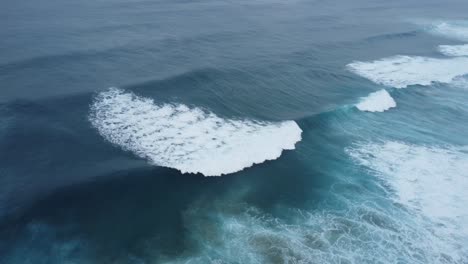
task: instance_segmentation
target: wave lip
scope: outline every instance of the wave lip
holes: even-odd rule
[[[386,90],[382,89],[382,90],[375,92],[371,93],[355,106],[361,111],[376,112],[383,112],[390,109],[391,108],[396,107],[396,103],[389,93]]]
[[[462,56],[468,56],[468,44],[463,44],[465,45],[440,45],[438,48],[441,53],[447,56],[451,56],[455,57]]]
[[[447,59],[442,59],[414,56],[406,56],[399,55],[369,62],[361,62],[359,61],[348,64],[348,68],[355,73],[376,83],[387,86],[398,88],[404,88],[411,85],[419,85],[428,86],[435,82],[446,83],[450,83],[454,78],[468,74],[468,58],[462,57],[458,57]]]
[[[89,118],[92,124],[105,139],[125,150],[130,151],[156,165],[178,169],[183,173],[201,173],[206,176],[217,176],[236,172],[264,161],[277,159],[281,154],[283,150],[290,150],[295,148],[295,144],[301,140],[302,131],[295,121],[276,122],[224,119],[210,112],[197,108],[191,108],[182,104],[156,104],[152,99],[144,98],[118,88],[112,88],[97,95],[91,107]]]

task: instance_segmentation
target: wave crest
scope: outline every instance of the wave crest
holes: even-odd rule
[[[396,103],[389,93],[386,90],[382,89],[382,90],[375,92],[374,92],[370,94],[366,97],[359,103],[355,106],[360,110],[362,111],[375,112],[383,112],[391,108],[396,107]]]
[[[466,45],[440,45],[439,47],[439,51],[443,54],[447,56],[452,56],[456,57],[459,56],[468,56],[468,44],[464,44]]]
[[[144,98],[117,88],[112,88],[97,95],[92,105],[89,118],[92,124],[105,139],[157,165],[177,169],[184,173],[201,173],[206,176],[217,176],[236,172],[253,165],[278,158],[284,149],[294,149],[297,142],[301,140],[302,131],[295,121],[273,122],[242,120],[224,119],[212,113],[196,108],[191,108],[182,104],[163,104],[159,105],[149,98]]]
[[[447,59],[442,59],[414,56],[405,56],[400,55],[392,57],[384,58],[379,60],[368,62],[355,62],[348,64],[348,68],[355,73],[376,83],[397,88],[404,88],[411,85],[421,85],[426,86],[430,85],[434,82],[449,83],[457,77],[468,74],[468,58],[463,57],[459,57]]]

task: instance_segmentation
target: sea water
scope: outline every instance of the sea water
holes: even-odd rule
[[[468,263],[468,22],[466,1],[346,1],[342,0],[322,1],[305,0],[285,1],[195,1],[141,0],[29,1],[21,0],[2,4],[0,20],[0,263],[101,263]]]

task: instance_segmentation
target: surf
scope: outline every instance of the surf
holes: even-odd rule
[[[456,57],[461,56],[468,56],[468,44],[463,44],[465,45],[440,45],[438,48],[439,51],[443,54],[447,56],[452,56]]]
[[[295,144],[300,141],[302,131],[295,121],[272,122],[246,119],[229,119],[220,117],[207,110],[182,104],[156,104],[151,98],[145,98],[118,88],[111,88],[96,96],[91,107],[89,118],[90,122],[105,139],[121,148],[147,160],[152,164],[176,169],[184,173],[200,173],[206,176],[219,176],[236,172],[268,160],[273,160],[279,158],[284,150],[291,150],[295,148]]]
[[[370,169],[372,173],[385,183],[389,191],[389,195],[395,202],[404,206],[410,210],[414,219],[421,221],[421,225],[428,225],[435,237],[432,241],[441,240],[439,247],[443,248],[447,255],[457,260],[466,259],[468,252],[463,249],[463,243],[468,242],[468,213],[466,213],[465,206],[468,201],[468,196],[464,193],[468,186],[468,177],[466,173],[468,169],[468,155],[466,146],[427,146],[395,141],[386,141],[379,143],[358,143],[353,147],[347,148],[348,154],[359,164]]]
[[[361,100],[356,106],[360,111],[375,112],[383,112],[392,108],[396,107],[396,102],[386,90],[379,90],[381,91],[374,92],[370,94],[366,97]]]
[[[412,85],[416,85],[427,86],[431,85],[435,82],[442,83],[450,83],[457,77],[468,74],[468,58],[460,57],[444,59],[416,56],[410,56],[399,55],[368,62],[363,62],[359,61],[348,64],[348,68],[353,72],[374,82],[381,85],[398,88],[405,88]]]

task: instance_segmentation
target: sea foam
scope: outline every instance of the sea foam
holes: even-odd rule
[[[468,241],[468,212],[465,207],[468,202],[468,173],[468,154],[466,148],[454,147],[434,147],[413,145],[400,142],[389,141],[384,143],[366,144],[347,150],[353,158],[361,164],[371,169],[385,182],[395,194],[395,200],[417,214],[421,214],[432,221],[435,234],[448,245],[447,254],[453,257],[467,255],[468,251],[460,252],[459,249],[464,247]]]
[[[445,22],[439,22],[432,24],[431,29],[430,31],[435,34],[443,36],[450,38],[461,40],[468,40],[468,23],[465,21],[451,21],[453,22],[447,21],[443,21]]]
[[[92,124],[105,139],[119,146],[123,149],[132,152],[156,165],[178,169],[183,173],[201,173],[206,176],[217,176],[236,172],[264,161],[277,159],[281,154],[283,150],[290,150],[295,148],[295,144],[300,141],[302,131],[295,121],[271,122],[248,120],[238,120],[221,118],[213,113],[195,107],[191,108],[183,104],[156,104],[152,99],[144,98],[117,88],[112,88],[97,95],[92,105],[89,118]]]
[[[288,215],[286,219],[273,216],[253,207],[246,207],[245,203],[237,204],[231,200],[222,202],[204,203],[199,202],[192,205],[184,216],[184,225],[190,232],[190,243],[196,244],[198,250],[190,252],[176,261],[166,262],[171,264],[180,263],[296,263],[408,263],[465,264],[467,253],[464,247],[448,246],[446,241],[452,239],[434,234],[431,224],[423,219],[415,217],[407,210],[401,210],[401,206],[391,204],[384,207],[379,206],[375,196],[370,196],[365,200],[348,199],[349,193],[334,193],[346,210],[324,210],[316,208],[308,210],[284,208],[278,205],[276,209]],[[358,192],[352,193],[357,196],[366,195]],[[360,187],[351,187],[352,190]]]
[[[439,47],[439,51],[443,54],[447,56],[468,56],[468,44],[464,44],[466,45],[440,45]]]
[[[383,112],[391,108],[396,107],[396,103],[394,100],[386,90],[382,89],[382,90],[369,94],[367,97],[363,98],[361,102],[357,104],[356,105],[357,108],[362,111],[377,112]]]
[[[354,62],[348,65],[349,69],[357,74],[362,76],[376,83],[397,88],[404,88],[411,85],[421,85],[426,86],[430,85],[434,82],[447,83],[451,82],[454,78],[468,74],[468,58],[464,57],[458,57],[446,59],[442,59],[414,56],[403,56],[399,55],[369,62]]]

